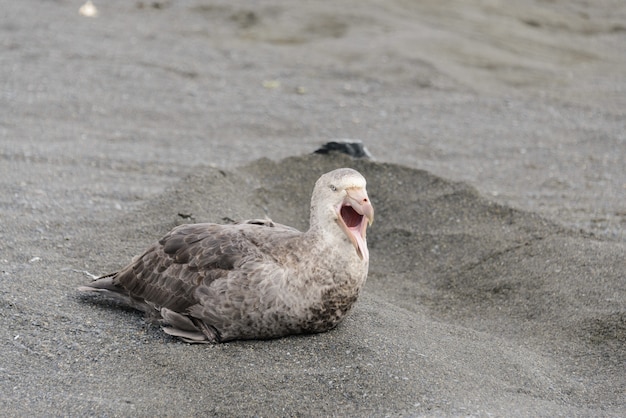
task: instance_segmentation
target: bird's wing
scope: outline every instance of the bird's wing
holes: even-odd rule
[[[197,303],[193,291],[201,284],[206,284],[227,276],[229,272],[249,259],[262,256],[234,227],[212,224],[192,224],[177,226],[114,277],[114,284],[127,290],[132,297],[146,300],[155,306],[167,308],[177,312],[184,312],[188,307]]]
[[[189,307],[198,303],[195,290],[200,286],[207,286],[217,280],[227,279],[231,275],[235,274],[239,276],[258,269],[243,268],[247,266],[276,262],[268,252],[272,241],[279,241],[286,235],[294,234],[298,230],[278,224],[266,225],[252,223],[235,225],[199,224],[182,225],[175,228],[154,244],[143,254],[118,273],[113,279],[115,285],[123,287],[133,298],[145,300],[155,307],[164,307],[176,312],[186,312]],[[260,240],[266,241],[260,246]]]

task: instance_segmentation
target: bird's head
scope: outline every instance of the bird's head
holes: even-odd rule
[[[317,217],[316,221],[323,225],[328,224],[327,228],[333,228],[332,224],[336,223],[354,246],[359,257],[366,262],[370,259],[366,241],[366,232],[367,226],[372,224],[374,217],[374,209],[369,199],[366,189],[366,180],[358,171],[348,168],[341,168],[322,175],[316,183],[312,200],[312,218]]]

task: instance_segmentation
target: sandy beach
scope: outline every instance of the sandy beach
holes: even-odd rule
[[[620,1],[445,1],[244,2],[240,1],[95,1],[97,17],[79,14],[82,1],[29,1],[3,3],[1,24],[0,221],[0,416],[622,416],[626,415],[626,4]],[[342,166],[357,168],[366,178],[377,219],[367,234],[371,260],[368,282],[354,310],[339,327],[327,333],[265,341],[240,341],[217,345],[189,345],[164,334],[138,312],[75,291],[93,275],[114,272],[177,224],[267,217],[303,230],[307,227],[311,189],[320,174]],[[363,140],[374,159],[311,154],[325,142],[342,138]]]

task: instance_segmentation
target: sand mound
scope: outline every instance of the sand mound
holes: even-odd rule
[[[97,351],[97,370],[114,368],[117,378],[142,383],[105,389],[89,379],[80,383],[82,390],[126,400],[120,405],[100,405],[101,411],[127,411],[125,402],[152,413],[180,409],[186,413],[250,414],[254,411],[275,414],[420,414],[424,413],[469,414],[519,412],[533,414],[609,412],[623,404],[624,378],[620,370],[626,358],[622,244],[599,240],[564,229],[534,214],[517,211],[485,199],[466,184],[447,181],[423,171],[392,165],[333,156],[304,156],[280,161],[260,160],[238,170],[228,171],[213,169],[189,176],[138,211],[105,229],[104,241],[138,235],[130,244],[143,247],[175,224],[266,216],[283,223],[306,229],[310,188],[320,174],[340,166],[352,166],[368,177],[368,188],[378,216],[369,236],[372,257],[371,272],[362,300],[344,323],[331,333],[262,342],[238,342],[217,347],[194,347],[175,341],[152,326],[141,324],[141,314],[92,306],[71,295],[73,315],[66,327],[94,322],[107,335],[106,348],[84,350],[79,361],[90,363]],[[84,331],[79,346],[89,346],[95,331]],[[167,404],[154,403],[153,394],[167,392]],[[72,383],[66,389],[73,394],[77,389]]]

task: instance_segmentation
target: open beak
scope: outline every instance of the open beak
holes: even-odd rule
[[[365,261],[369,261],[369,253],[366,241],[366,232],[367,226],[372,224],[374,219],[374,209],[364,188],[347,189],[347,195],[337,209],[338,213],[338,223],[355,247],[359,257]]]

